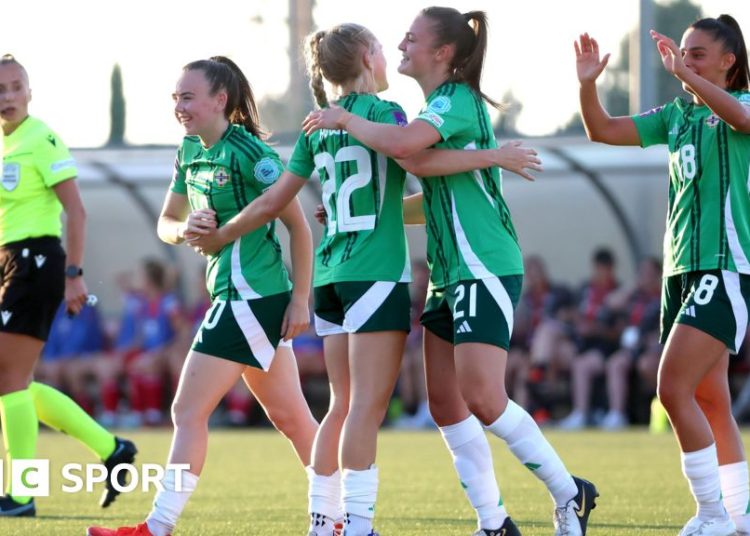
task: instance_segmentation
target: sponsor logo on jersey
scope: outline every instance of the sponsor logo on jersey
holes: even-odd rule
[[[213,174],[213,178],[215,182],[219,187],[223,187],[225,185],[231,180],[229,175],[224,168],[218,168]]]
[[[395,111],[394,110],[393,115],[395,122],[398,126],[406,126],[408,123],[405,113],[401,111]]]
[[[742,93],[744,94],[740,95],[738,99],[740,103],[741,103],[745,105],[750,106],[750,93]]]
[[[448,112],[451,108],[451,103],[450,99],[446,96],[438,96],[430,102],[427,109],[438,114],[443,114]]]
[[[709,128],[715,128],[721,121],[721,119],[715,114],[711,114],[706,118],[705,123]]]
[[[661,111],[664,107],[663,105],[651,109],[640,114],[639,113],[639,117],[646,117],[657,113]]]
[[[281,170],[278,164],[272,159],[266,156],[256,163],[254,170],[254,175],[257,180],[265,184],[271,184],[275,182],[281,174]]]
[[[56,146],[56,138],[51,134],[50,133],[47,137],[47,140],[51,145]]]
[[[20,163],[9,162],[4,164],[2,174],[2,186],[8,191],[13,191],[18,185],[20,181]]]
[[[431,123],[439,129],[444,123],[444,119],[437,114],[428,111],[424,111],[426,112],[421,113],[419,117]]]

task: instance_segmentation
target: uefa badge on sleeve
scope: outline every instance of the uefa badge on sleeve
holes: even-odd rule
[[[281,170],[277,162],[270,158],[266,157],[257,162],[254,168],[254,175],[257,180],[263,184],[270,185],[274,183],[278,179],[281,174]]]

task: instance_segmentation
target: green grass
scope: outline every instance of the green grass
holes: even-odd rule
[[[306,525],[306,476],[285,440],[271,430],[223,431],[212,431],[207,463],[198,488],[184,512],[175,535],[305,535]],[[679,453],[674,438],[669,434],[654,436],[641,429],[620,433],[546,433],[571,471],[597,483],[601,496],[591,519],[589,536],[674,535],[695,510],[688,489],[679,469]],[[474,517],[457,480],[448,454],[437,432],[384,432],[380,436],[379,450],[380,486],[376,527],[383,536],[410,535],[468,536],[474,529]],[[37,499],[38,517],[30,519],[0,519],[0,535],[83,535],[90,523],[113,527],[141,522],[150,509],[153,493],[137,491],[120,497],[109,510],[101,510],[97,504],[99,493],[61,493],[61,480],[53,478],[64,462],[90,463],[93,459],[76,442],[59,434],[45,433],[39,439],[38,456],[52,459],[52,497]],[[552,535],[551,501],[542,484],[512,457],[501,441],[491,436],[496,471],[506,506],[525,536]],[[164,463],[172,433],[168,430],[124,434],[136,441],[140,450],[138,462]]]

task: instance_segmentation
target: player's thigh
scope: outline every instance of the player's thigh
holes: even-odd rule
[[[438,427],[457,423],[469,417],[470,413],[459,388],[456,374],[454,358],[454,347],[452,343],[439,336],[425,327],[423,342],[426,387],[430,411]]]
[[[190,423],[190,419],[196,418],[201,421],[207,418],[242,375],[246,365],[220,357],[213,356],[191,350],[187,357],[180,378],[172,409],[176,424]]]
[[[373,332],[356,333],[349,336],[349,366],[351,378],[351,400],[355,403],[361,402],[385,404],[390,397],[400,370],[407,333],[403,331],[377,331]]]
[[[301,387],[298,369],[293,351],[290,346],[280,346],[268,372],[252,367],[246,367],[243,372],[243,378],[247,386],[267,412],[286,408],[290,409],[302,407],[307,408]]]

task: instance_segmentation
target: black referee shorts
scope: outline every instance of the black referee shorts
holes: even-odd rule
[[[64,297],[65,281],[65,253],[58,237],[38,237],[10,243],[0,246],[0,332],[22,334],[46,341],[57,309]]]

